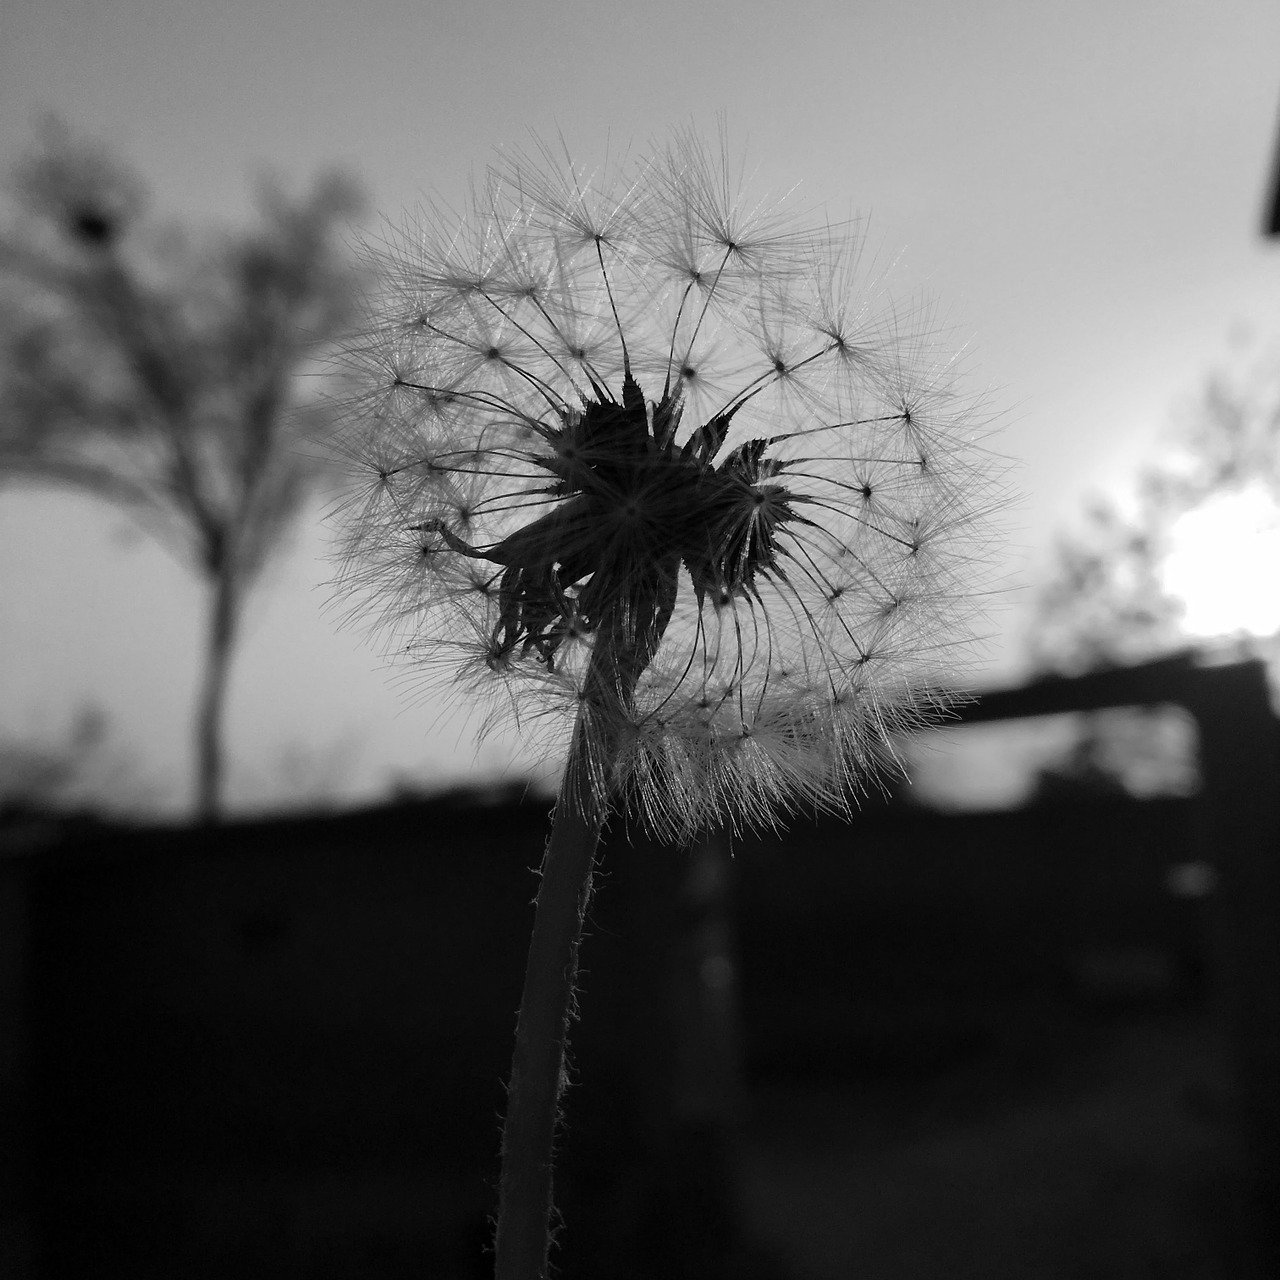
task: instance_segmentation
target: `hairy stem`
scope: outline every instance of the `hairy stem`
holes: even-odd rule
[[[586,676],[584,692],[544,859],[518,1020],[502,1146],[495,1280],[546,1280],[553,1208],[552,1183],[555,1132],[566,1079],[565,1053],[576,985],[578,948],[591,895],[595,856],[608,807],[606,778],[615,749],[615,730],[628,717],[635,686],[660,640],[671,610],[657,603],[657,593],[641,607],[629,600],[612,610],[601,627]]]
[[[545,1280],[550,1239],[553,1151],[560,1100],[566,1084],[565,1052],[577,971],[577,956],[585,913],[590,899],[595,855],[605,814],[605,802],[594,785],[588,760],[586,727],[580,718],[557,803],[552,834],[545,853],[518,1021],[503,1134],[499,1208],[496,1238],[496,1280]]]

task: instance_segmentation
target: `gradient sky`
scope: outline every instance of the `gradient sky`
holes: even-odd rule
[[[563,131],[576,157],[600,157],[606,141],[643,143],[690,119],[709,132],[723,110],[736,146],[764,185],[782,191],[799,182],[805,203],[871,215],[869,243],[899,297],[930,296],[966,351],[971,386],[989,389],[1005,426],[998,447],[1019,461],[1020,504],[1001,571],[1012,590],[980,682],[1003,683],[1017,669],[1019,616],[1055,530],[1071,523],[1088,491],[1121,488],[1183,402],[1243,336],[1280,340],[1280,243],[1258,237],[1280,106],[1280,7],[1267,0],[1074,0],[1070,3],[804,0],[789,3],[584,0],[367,0],[359,5],[283,0],[188,4],[159,0],[6,0],[0,8],[0,166],[29,146],[35,120],[49,109],[117,149],[152,181],[157,211],[203,222],[234,222],[248,216],[253,175],[274,171],[298,188],[322,167],[340,163],[365,181],[377,208],[393,217],[430,193],[457,204],[495,145]],[[87,701],[104,708],[121,749],[159,802],[181,806],[189,790],[188,732],[202,603],[198,586],[115,513],[86,499],[8,490],[0,496],[0,737],[55,738]],[[251,607],[229,707],[233,804],[279,800],[330,769],[334,794],[371,796],[392,773],[436,782],[497,769],[517,758],[502,740],[476,755],[465,725],[438,726],[436,709],[390,681],[374,650],[327,618],[322,535],[309,526]]]

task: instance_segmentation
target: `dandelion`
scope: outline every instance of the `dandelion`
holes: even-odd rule
[[[746,200],[723,154],[685,131],[651,157],[589,174],[545,147],[508,157],[490,172],[465,220],[432,217],[379,252],[388,288],[363,340],[350,351],[357,379],[348,444],[363,484],[346,509],[343,576],[362,616],[371,608],[418,670],[453,689],[488,692],[493,714],[566,742],[568,762],[543,870],[509,1095],[497,1247],[499,1277],[545,1274],[552,1146],[578,940],[600,831],[610,809],[631,815],[665,838],[684,841],[706,825],[756,826],[797,805],[839,810],[886,765],[894,735],[936,713],[939,699],[924,692],[969,640],[976,597],[971,577],[995,491],[976,406],[956,392],[952,366],[860,280],[856,228],[799,225],[777,207]]]

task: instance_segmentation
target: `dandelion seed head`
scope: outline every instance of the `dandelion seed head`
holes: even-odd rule
[[[664,837],[685,838],[704,824],[761,825],[788,807],[842,808],[891,761],[893,735],[938,713],[937,696],[919,692],[944,673],[952,685],[979,610],[973,575],[999,495],[1000,468],[982,448],[983,415],[957,389],[954,366],[934,358],[925,335],[858,275],[857,226],[808,226],[775,206],[746,199],[726,156],[686,131],[653,155],[586,170],[547,146],[505,156],[475,193],[466,217],[425,216],[374,251],[388,283],[349,353],[354,382],[345,447],[362,479],[345,508],[341,577],[359,615],[372,619],[434,684],[488,698],[487,725],[514,720],[525,733],[566,739],[575,722],[586,736],[585,767],[614,800]]]

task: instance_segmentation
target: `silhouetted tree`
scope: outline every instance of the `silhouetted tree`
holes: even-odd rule
[[[357,283],[340,234],[364,203],[352,180],[337,173],[321,176],[305,196],[293,200],[271,184],[260,192],[260,225],[238,234],[195,235],[146,223],[144,183],[124,164],[53,123],[13,175],[14,215],[0,238],[0,478],[55,481],[79,488],[122,506],[203,577],[210,588],[205,663],[196,716],[197,811],[207,821],[218,815],[224,775],[222,716],[228,671],[245,597],[325,471],[331,410],[320,395],[304,395],[302,376],[350,321]]]

